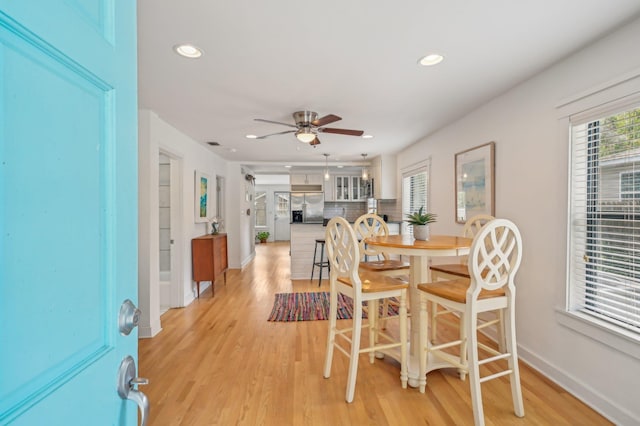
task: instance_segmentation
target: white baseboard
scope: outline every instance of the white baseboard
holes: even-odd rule
[[[547,378],[555,383],[589,406],[591,408],[612,422],[617,425],[636,425],[640,424],[640,420],[631,413],[605,396],[556,367],[518,343],[518,357]]]
[[[162,329],[160,321],[158,320],[149,326],[139,327],[138,334],[138,338],[151,338],[158,334]]]
[[[254,250],[249,256],[242,261],[239,269],[242,269],[255,258],[256,254]]]

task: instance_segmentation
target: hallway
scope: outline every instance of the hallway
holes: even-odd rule
[[[152,339],[141,339],[139,350],[140,376],[149,378],[150,384],[141,388],[151,400],[150,425],[416,425],[420,424],[453,425],[473,423],[467,381],[460,381],[452,371],[435,372],[428,375],[427,393],[421,395],[416,388],[404,390],[400,386],[399,369],[395,361],[378,360],[372,366],[363,355],[360,361],[355,399],[351,405],[344,401],[347,358],[336,351],[331,379],[322,378],[327,326],[327,321],[291,322],[267,322],[275,293],[318,291],[317,281],[289,281],[289,243],[271,243],[256,245],[256,257],[243,271],[233,270],[228,271],[226,287],[219,279],[212,299],[210,290],[205,291],[200,298],[186,308],[170,310],[162,316],[163,331]],[[486,425],[598,425],[609,424],[606,420],[564,391],[521,363],[522,386],[525,405],[525,418],[519,419],[513,415],[508,381],[500,379],[484,384]],[[326,280],[319,289],[328,290]]]

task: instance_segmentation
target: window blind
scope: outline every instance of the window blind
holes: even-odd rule
[[[640,335],[640,99],[633,104],[615,107],[571,118],[571,177],[569,267],[569,285],[568,310],[581,312],[609,323],[611,327],[620,327]]]
[[[426,167],[403,174],[403,192],[402,207],[403,218],[406,218],[407,215],[418,211],[422,206],[426,212],[428,209],[428,169]],[[413,234],[413,227],[408,225],[403,233]]]

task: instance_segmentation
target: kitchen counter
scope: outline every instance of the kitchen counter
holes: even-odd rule
[[[321,223],[292,223],[290,228],[291,230],[290,247],[291,259],[291,279],[310,279],[312,267],[315,244],[315,239],[324,239],[326,227]],[[326,268],[323,272],[323,277],[329,277]],[[320,272],[317,268],[315,272]]]
[[[290,251],[291,265],[291,279],[305,279],[310,280],[316,239],[324,239],[326,227],[321,223],[297,223],[291,223]],[[389,228],[390,234],[399,234],[401,221],[387,221]],[[314,280],[316,280],[319,272],[317,267],[314,273]],[[329,278],[326,268],[323,272],[323,277]],[[319,252],[317,260],[319,261]]]

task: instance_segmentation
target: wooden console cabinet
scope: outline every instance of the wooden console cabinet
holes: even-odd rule
[[[199,299],[200,291],[200,281],[210,281],[212,290],[212,298],[213,296],[215,280],[222,274],[224,275],[224,281],[226,286],[226,272],[228,267],[227,244],[227,234],[208,234],[192,239],[192,269],[193,279],[197,284],[197,293]]]

